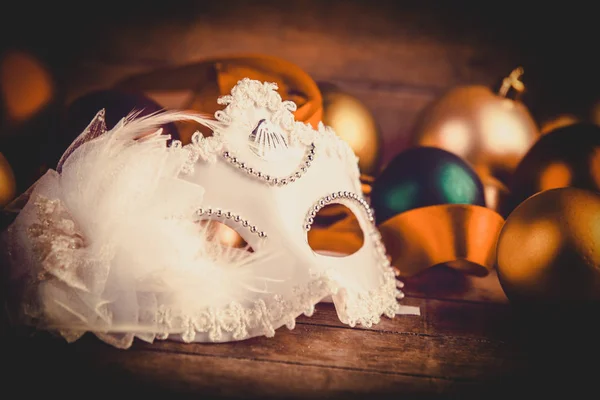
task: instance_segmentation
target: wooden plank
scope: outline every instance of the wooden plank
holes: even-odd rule
[[[108,368],[114,368],[123,376],[127,376],[148,387],[149,384],[158,388],[167,388],[176,393],[200,393],[207,395],[279,398],[283,397],[302,398],[331,394],[356,397],[374,393],[384,394],[401,393],[405,395],[442,394],[446,395],[463,392],[474,387],[474,383],[395,374],[376,373],[360,371],[300,365],[291,363],[278,363],[258,361],[165,353],[145,352],[138,351],[125,358],[113,352],[107,352],[100,358],[100,364]]]
[[[375,394],[413,395],[428,398],[484,398],[503,398],[514,393],[538,395],[562,390],[566,394],[582,393],[588,395],[595,383],[595,370],[586,366],[597,358],[599,344],[592,345],[598,329],[581,331],[570,328],[570,334],[562,328],[557,335],[553,329],[531,332],[523,342],[515,341],[509,347],[515,351],[498,353],[495,358],[482,363],[487,357],[480,346],[469,346],[468,353],[460,357],[482,371],[475,382],[467,378],[440,378],[421,376],[418,370],[408,373],[398,372],[395,361],[384,371],[368,371],[354,367],[317,365],[319,357],[310,364],[297,363],[295,358],[266,360],[244,351],[244,347],[253,347],[252,341],[218,345],[189,345],[175,344],[170,348],[161,342],[150,345],[137,345],[127,351],[115,349],[88,336],[71,345],[38,333],[34,338],[3,336],[0,362],[4,368],[3,390],[16,389],[24,397],[31,395],[98,393],[114,395],[130,388],[138,394],[201,394],[228,397],[322,397]],[[337,349],[336,357],[357,359],[350,352],[358,352],[361,357],[364,340],[357,338],[348,348],[334,333],[328,343]],[[404,342],[399,341],[371,351],[364,360],[364,364],[372,364],[371,359],[388,352],[396,354],[405,350]],[[198,351],[187,351],[194,348],[236,347],[222,354],[202,354]],[[290,343],[279,343],[280,351],[285,355],[293,352],[306,353],[304,346],[289,347]],[[456,342],[448,341],[444,343],[445,358],[454,359]],[[424,362],[430,365],[440,362],[434,357]],[[280,335],[266,341],[279,342]],[[357,331],[337,328],[333,331]],[[520,355],[514,358],[516,350]]]
[[[235,357],[228,358],[163,352],[153,348],[123,351],[110,347],[90,338],[85,338],[74,346],[47,339],[18,341],[12,352],[3,352],[4,373],[3,390],[8,392],[12,389],[18,390],[21,396],[60,394],[64,395],[88,393],[114,395],[133,390],[138,397],[143,394],[165,394],[170,396],[195,395],[229,398],[310,398],[327,396],[362,397],[368,394],[400,394],[413,396],[444,397],[450,394],[464,395],[481,386],[482,383],[431,378],[406,374],[368,372],[355,369],[334,368],[299,364],[286,361],[259,361]]]
[[[419,334],[400,334],[333,327],[309,325],[299,325],[293,330],[280,329],[274,338],[255,338],[241,342],[218,344],[187,344],[170,341],[158,342],[151,344],[135,342],[134,349],[149,349],[189,354],[284,362],[307,365],[361,370],[373,372],[407,374],[447,379],[484,380],[509,373],[518,373],[520,366],[516,356],[508,344],[500,342],[492,342],[450,337],[431,336]]]
[[[399,315],[392,319],[383,317],[379,323],[369,328],[358,326],[353,329],[358,329],[397,333],[466,338],[471,338],[484,341],[494,340],[499,341],[509,341],[515,336],[512,327],[514,320],[510,307],[503,305],[465,302],[406,297],[400,302],[404,305],[420,307],[421,316]],[[338,318],[333,304],[322,303],[316,306],[316,311],[311,317],[301,316],[297,319],[297,324],[346,327]]]

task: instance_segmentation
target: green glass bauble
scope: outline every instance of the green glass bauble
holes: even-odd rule
[[[377,225],[398,214],[418,208],[436,205],[451,204],[463,204],[485,206],[484,191],[482,182],[472,167],[461,158],[450,152],[434,147],[417,147],[406,150],[397,155],[374,181],[371,194],[371,204],[375,212]]]

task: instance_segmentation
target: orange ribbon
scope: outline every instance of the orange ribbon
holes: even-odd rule
[[[181,104],[174,108],[182,108],[196,111],[211,115],[223,107],[215,102],[219,96],[227,95],[240,79],[246,78],[277,83],[282,100],[290,100],[296,103],[298,109],[294,112],[296,120],[309,123],[316,128],[318,123],[322,118],[323,103],[321,93],[315,81],[297,65],[276,57],[253,54],[247,55],[233,55],[210,58],[196,63],[177,67],[161,69],[131,77],[115,85],[117,89],[166,94],[187,91],[193,93]],[[178,125],[183,144],[189,142],[192,133],[197,130],[204,131],[195,124],[183,123]]]

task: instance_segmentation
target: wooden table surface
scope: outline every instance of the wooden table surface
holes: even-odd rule
[[[466,278],[462,275],[443,268],[426,274],[405,288],[408,294],[403,304],[421,307],[421,316],[398,316],[393,319],[384,318],[380,324],[371,328],[350,328],[340,323],[331,304],[320,304],[312,317],[299,317],[295,330],[279,329],[274,338],[256,338],[240,342],[220,344],[186,344],[164,341],[149,344],[138,341],[130,350],[119,350],[104,344],[90,334],[72,345],[43,333],[25,334],[3,329],[3,386],[7,390],[12,387],[25,397],[28,393],[86,396],[90,394],[115,396],[131,391],[138,395],[163,394],[172,398],[347,398],[376,396],[386,398],[538,398],[542,395],[564,393],[571,398],[598,398],[600,394],[593,386],[598,379],[597,336],[590,321],[598,317],[585,318],[578,316],[560,324],[550,323],[539,325],[529,323],[535,316],[522,316],[506,303],[494,275],[484,278]]]

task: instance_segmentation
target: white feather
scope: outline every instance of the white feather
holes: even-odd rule
[[[44,325],[61,331],[86,330],[97,332],[122,332],[124,328],[146,333],[153,332],[155,319],[145,320],[144,315],[155,315],[160,305],[192,313],[209,308],[225,306],[233,300],[243,302],[256,298],[251,294],[272,292],[271,285],[279,283],[278,277],[260,278],[262,265],[281,254],[258,249],[252,252],[231,248],[213,240],[205,229],[195,221],[194,211],[202,205],[204,189],[200,186],[182,179],[178,173],[189,155],[186,148],[168,148],[166,144],[170,137],[163,134],[160,126],[179,120],[192,120],[214,129],[218,128],[218,123],[200,115],[180,112],[164,112],[143,117],[133,114],[122,120],[111,130],[88,141],[79,140],[78,147],[69,149],[60,174],[50,173],[38,182],[29,201],[15,222],[16,229],[24,233],[37,217],[34,202],[40,195],[61,201],[85,242],[85,248],[67,252],[70,258],[68,262],[76,269],[70,274],[55,274],[54,279],[42,283],[38,292],[41,315],[45,316]],[[64,262],[56,264],[53,257],[46,257],[37,267],[38,272],[66,267]],[[51,251],[66,250],[55,245],[65,232],[55,231]],[[289,278],[287,269],[281,265],[281,281]],[[120,346],[127,346],[135,332],[131,333]],[[48,229],[60,226],[58,219]]]

